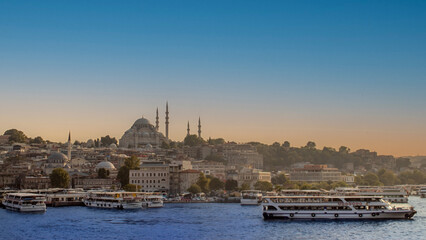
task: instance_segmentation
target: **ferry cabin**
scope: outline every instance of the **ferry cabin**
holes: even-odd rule
[[[45,212],[46,210],[45,198],[43,195],[28,193],[8,193],[5,197],[2,202],[6,209],[17,211],[26,212]]]
[[[262,203],[264,219],[273,218],[306,219],[408,219],[413,217],[416,212],[411,206],[407,208],[393,208],[390,204],[379,197],[363,196],[296,196],[290,197],[276,196],[268,197],[263,198]]]
[[[241,194],[241,205],[260,205],[260,204],[262,200],[262,195],[261,191],[257,190],[243,190]]]

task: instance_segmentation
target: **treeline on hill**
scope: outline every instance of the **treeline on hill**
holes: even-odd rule
[[[367,171],[371,170],[376,159],[379,165],[382,156],[378,156],[373,152],[366,150],[359,150],[351,153],[349,147],[342,146],[337,150],[330,147],[325,147],[321,150],[316,148],[316,144],[313,142],[309,142],[304,146],[299,148],[290,146],[290,143],[287,141],[282,144],[276,142],[271,145],[268,145],[256,142],[252,142],[248,143],[257,147],[257,151],[264,156],[264,169],[273,171],[279,169],[288,169],[292,164],[304,162],[309,162],[313,164],[325,164],[333,166],[340,169],[344,168],[346,163],[352,163],[355,168],[362,165]],[[411,161],[407,158],[397,158],[395,168],[394,170],[398,170],[403,167],[408,167]],[[394,157],[390,156],[384,156],[388,159]]]

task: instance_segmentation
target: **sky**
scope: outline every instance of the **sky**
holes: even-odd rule
[[[268,143],[289,141],[293,147],[303,146],[309,141],[315,141],[318,148],[346,146],[353,150],[362,148],[397,156],[426,155],[426,1],[239,1],[12,1],[0,0],[0,134],[12,127],[21,130],[29,137],[41,136],[52,141],[66,142],[70,130],[74,139],[84,141],[108,135],[118,138],[142,115],[154,124],[156,107],[160,113],[160,131],[164,132],[165,102],[169,101],[170,121],[170,139],[181,142],[186,134],[186,125],[189,120],[192,133],[196,134],[198,116],[202,119],[202,136],[241,142],[256,141]]]

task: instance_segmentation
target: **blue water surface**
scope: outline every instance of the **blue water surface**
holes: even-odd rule
[[[186,204],[166,204],[164,208],[156,209],[144,209],[133,211],[100,209],[81,207],[48,208],[46,213],[21,213],[0,209],[0,239],[328,239],[426,239],[426,199],[411,196],[409,202],[418,212],[412,220],[303,220],[263,220],[260,206],[247,206],[243,207],[238,204],[222,204],[208,203]]]

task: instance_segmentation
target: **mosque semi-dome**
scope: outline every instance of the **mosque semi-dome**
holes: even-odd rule
[[[115,167],[111,162],[107,161],[103,161],[97,164],[95,169],[98,170],[103,168],[107,170],[113,170],[117,169]]]

